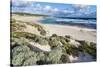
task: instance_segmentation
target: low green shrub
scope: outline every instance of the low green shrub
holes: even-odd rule
[[[45,36],[46,35],[46,31],[45,30],[41,30],[40,33],[41,35]]]
[[[26,27],[24,23],[20,23],[13,19],[9,22],[11,22],[10,27],[11,25],[11,31],[14,31],[12,32],[17,31],[23,31]]]
[[[96,44],[91,42],[82,41],[78,41],[81,43],[81,46],[79,46],[79,50],[82,52],[90,54],[92,56],[94,56],[92,57],[96,59]]]
[[[67,35],[65,35],[65,38],[71,38],[71,36]]]
[[[54,64],[60,63],[60,59],[62,55],[62,48],[60,47],[55,47],[49,54],[47,58],[47,60],[52,62]]]
[[[69,62],[69,59],[67,55],[65,54],[63,54],[60,59],[62,63],[66,63]]]
[[[26,46],[18,46],[12,49],[12,64],[16,66],[17,64],[17,66],[20,65],[26,65],[24,66],[28,65],[32,65],[36,64],[36,62],[40,59],[36,57],[39,55],[35,52],[30,50],[30,48]]]
[[[50,48],[57,47],[59,44],[60,46],[60,44],[56,37],[53,37],[49,39],[49,45],[52,47]]]
[[[36,29],[41,32],[39,33],[44,36],[46,35],[46,32],[41,25],[37,24],[35,24],[35,23],[31,25],[36,28],[38,28]]]

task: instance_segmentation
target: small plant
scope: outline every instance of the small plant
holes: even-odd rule
[[[57,34],[52,34],[52,37],[57,37]]]
[[[47,45],[48,43],[48,41],[43,38],[40,38],[38,42],[39,44],[43,45]]]
[[[22,31],[27,27],[23,24],[21,24],[19,23],[13,22],[12,24],[11,22],[11,30],[14,31]]]
[[[69,60],[68,56],[65,54],[63,54],[60,59],[62,63],[67,63]]]
[[[49,44],[51,47],[52,48],[56,47],[60,45],[60,41],[58,41],[56,37],[51,37],[49,40]]]
[[[82,28],[81,30],[80,28],[80,32],[83,32]]]
[[[37,30],[41,33],[40,34],[44,36],[46,35],[46,32],[41,25],[37,24],[33,23],[35,24],[30,24],[34,27],[38,29]]]
[[[41,35],[45,36],[46,35],[46,31],[45,30],[41,30],[40,33]]]
[[[67,35],[65,35],[65,38],[71,38],[71,36]]]

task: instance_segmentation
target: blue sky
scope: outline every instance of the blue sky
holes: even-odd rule
[[[96,6],[94,5],[87,5],[73,4],[69,4],[55,3],[40,2],[28,1],[21,1],[13,0],[12,3],[12,7],[11,5],[12,11],[13,12],[24,12],[36,14],[42,14],[51,15],[62,16],[67,17],[65,16],[70,17],[85,17],[96,18]]]

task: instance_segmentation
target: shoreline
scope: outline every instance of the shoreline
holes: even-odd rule
[[[75,28],[79,28],[84,29],[90,31],[97,31],[97,29],[85,27],[80,26],[76,25],[71,25],[67,24],[63,25],[65,24],[53,24],[43,23],[39,22],[40,26],[41,24],[44,25],[51,25],[58,26],[62,26],[66,27],[66,26]]]
[[[75,26],[64,25],[52,24],[41,24],[48,32],[48,36],[51,36],[52,34],[56,34],[60,36],[63,36],[68,35],[72,37],[73,39],[78,40],[86,40],[87,41],[96,43],[96,29],[92,29],[86,28]]]

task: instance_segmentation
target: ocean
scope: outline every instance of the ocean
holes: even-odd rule
[[[66,25],[70,25],[84,27],[89,28],[96,29],[96,20],[94,19],[78,19],[70,18],[72,19],[67,18],[63,18],[51,17],[45,17],[47,18],[43,18],[41,21],[42,23],[47,24],[55,24]]]

